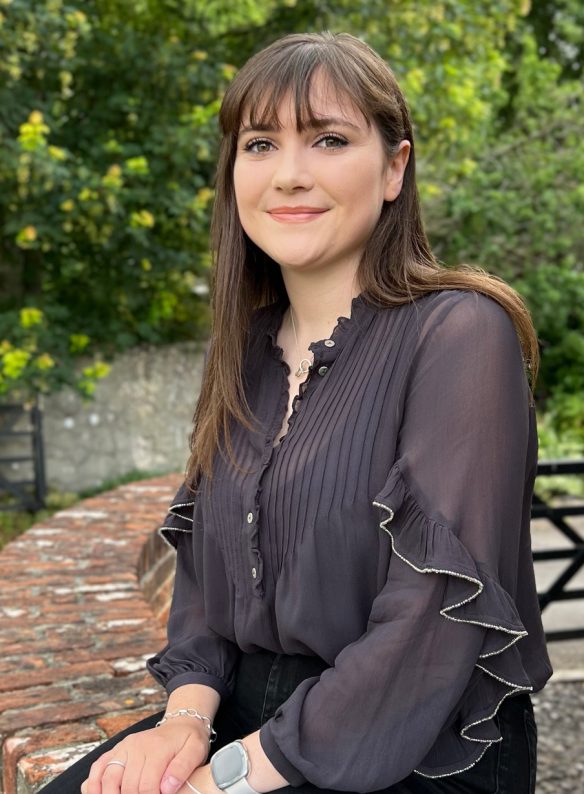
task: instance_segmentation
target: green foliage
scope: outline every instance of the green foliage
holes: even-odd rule
[[[0,551],[5,544],[14,539],[28,529],[34,524],[45,520],[57,511],[72,506],[79,498],[78,494],[71,493],[63,493],[52,491],[48,494],[46,502],[47,506],[45,509],[34,512],[14,511],[0,511]]]
[[[557,61],[542,58],[531,30],[527,27],[517,32],[507,45],[517,58],[507,69],[508,100],[495,117],[489,135],[490,145],[476,158],[476,169],[439,196],[430,206],[434,246],[445,261],[473,261],[508,280],[527,299],[540,339],[541,365],[536,397],[546,412],[546,422],[542,424],[540,455],[571,450],[572,455],[584,454],[584,249],[580,223],[584,207],[584,151],[579,143],[584,135],[584,88],[581,79],[565,73]]]
[[[573,395],[568,399],[573,402],[579,413],[580,430],[569,425],[558,431],[556,413],[553,407],[544,413],[538,413],[538,458],[544,460],[581,459],[584,442],[581,429],[584,404],[581,396]],[[559,493],[584,498],[584,480],[583,476],[567,475],[547,475],[536,479],[536,490],[539,497],[545,500]]]
[[[181,24],[177,5],[175,30],[169,23],[164,2],[138,4],[128,16],[126,4],[85,2],[82,10],[58,0],[41,4],[16,0],[6,6],[0,30],[0,46],[6,54],[0,66],[0,216],[2,220],[0,259],[4,283],[1,310],[32,300],[41,307],[67,307],[70,333],[87,334],[94,346],[106,351],[128,347],[141,341],[158,342],[194,336],[206,326],[207,314],[200,292],[208,271],[207,234],[215,146],[217,141],[216,114],[220,95],[235,69],[209,58],[198,30]]]
[[[444,0],[440,2],[421,2],[417,0],[365,0],[357,4],[344,0],[350,29],[357,28],[368,42],[386,58],[404,91],[414,118],[417,147],[417,163],[423,200],[430,199],[474,171],[476,155],[487,147],[491,121],[505,97],[502,79],[506,64],[505,37],[519,22],[523,4],[520,0],[500,0],[496,2],[464,0]]]
[[[0,315],[0,357],[0,396],[9,396],[11,400],[32,401],[37,394],[48,393],[68,384],[86,398],[94,393],[96,381],[108,375],[110,366],[96,356],[94,361],[80,369],[74,366],[75,359],[84,353],[89,343],[89,337],[81,334],[68,334],[65,324],[59,323],[59,311],[49,306],[48,315],[54,322],[48,321],[46,315],[38,308],[26,307],[18,311],[8,311]]]
[[[415,123],[417,171],[427,227],[434,248],[443,263],[473,262],[511,282],[525,296],[533,315],[542,345],[542,366],[536,396],[545,415],[541,432],[548,448],[583,448],[584,313],[583,251],[580,219],[584,205],[584,183],[582,51],[584,16],[579,0],[331,0],[140,0],[129,5],[125,0],[44,0],[0,0],[0,223],[1,333],[5,382],[19,370],[30,388],[50,388],[95,374],[74,373],[77,350],[72,339],[84,340],[84,353],[108,353],[142,342],[162,342],[202,335],[207,330],[208,226],[218,134],[216,115],[223,91],[236,70],[251,54],[285,33],[310,30],[347,30],[365,39],[387,59],[405,92]],[[11,310],[29,307],[43,310],[43,331],[30,351]],[[40,371],[35,359],[44,355],[59,363]]]

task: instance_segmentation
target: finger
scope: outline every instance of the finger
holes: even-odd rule
[[[132,761],[126,767],[121,786],[121,794],[134,794],[140,790],[139,786],[143,768],[147,760],[145,754],[140,758],[132,757]],[[155,791],[158,793],[158,789]]]
[[[137,790],[141,792],[152,792],[152,794],[158,794],[163,790],[161,787],[161,780],[170,760],[168,756],[160,758],[149,757],[144,765],[141,773]]]
[[[120,761],[125,764],[126,763],[127,755],[118,745],[110,751],[101,755],[91,766],[89,776],[85,782],[86,790],[85,794],[104,794],[102,787],[102,778],[106,768],[112,768],[107,766],[112,760]],[[122,772],[122,767],[118,767]]]
[[[160,788],[161,794],[175,794],[195,770],[205,762],[208,752],[208,742],[203,743],[198,735],[190,735],[181,749],[168,765],[164,773]]]
[[[101,788],[102,794],[120,794],[121,787],[125,772],[125,766],[121,766],[121,764],[110,761],[106,766],[103,772],[101,782]]]

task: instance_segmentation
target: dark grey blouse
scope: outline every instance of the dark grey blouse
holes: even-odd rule
[[[255,312],[245,365],[247,397],[264,430],[256,433],[234,426],[234,447],[245,472],[238,472],[216,454],[213,488],[204,477],[196,497],[181,487],[161,532],[177,550],[176,581],[168,627],[168,645],[147,663],[152,674],[169,692],[186,683],[204,683],[226,697],[233,691],[235,666],[240,650],[319,655],[331,666],[303,681],[260,731],[261,745],[276,769],[294,786],[307,781],[322,788],[366,792],[386,788],[413,772],[435,778],[468,769],[501,736],[493,717],[505,696],[542,689],[552,671],[545,644],[535,586],[530,537],[530,507],[537,460],[536,424],[519,341],[508,313],[495,301],[477,292],[443,289],[396,309],[370,306],[362,293],[352,301],[350,318],[340,317],[330,339],[311,343],[315,361],[294,406],[283,441],[272,447],[288,405],[288,367],[275,340],[287,304],[285,299]]]

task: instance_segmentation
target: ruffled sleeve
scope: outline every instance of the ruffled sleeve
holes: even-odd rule
[[[403,413],[396,457],[381,487],[374,493],[372,504],[377,514],[376,530],[387,535],[392,548],[386,582],[374,600],[365,634],[338,654],[332,667],[303,682],[260,730],[261,745],[276,768],[294,787],[306,781],[323,788],[363,792],[387,788],[413,772],[428,777],[450,776],[473,766],[493,742],[502,739],[494,717],[504,698],[533,688],[517,646],[527,633],[513,599],[522,565],[532,565],[520,536],[529,508],[537,450],[533,409],[519,341],[508,313],[491,298],[471,292],[454,291],[435,302],[423,318],[403,395]]]
[[[167,627],[168,643],[158,654],[147,660],[147,667],[152,676],[170,693],[182,685],[198,683],[213,687],[223,698],[232,695],[235,683],[235,668],[240,652],[237,645],[209,628],[207,624],[205,610],[204,583],[198,580],[194,554],[193,524],[195,500],[191,491],[183,484],[173,499],[168,513],[159,532],[177,552],[176,569],[173,594]]]
[[[178,533],[187,533],[192,534],[193,524],[194,496],[185,483],[183,483],[177,492],[170,505],[169,510],[162,524],[158,531],[167,544],[177,550],[178,540]]]
[[[415,572],[428,575],[439,575],[444,581],[444,592],[438,613],[444,619],[484,629],[480,650],[467,658],[474,663],[474,669],[463,694],[456,706],[455,720],[440,736],[414,771],[432,777],[448,775],[465,770],[477,762],[491,743],[502,738],[493,718],[503,700],[516,692],[532,690],[531,683],[523,668],[521,657],[515,643],[527,634],[512,598],[487,563],[476,560],[458,536],[454,526],[441,523],[427,516],[421,509],[401,471],[402,462],[397,461],[391,471],[387,483],[374,502],[384,514],[379,526],[391,537],[392,553]],[[460,642],[454,633],[453,640],[456,644],[449,653],[458,655],[468,653],[466,639]],[[461,690],[459,681],[450,685],[455,692]],[[431,666],[433,654],[429,654],[427,662]]]

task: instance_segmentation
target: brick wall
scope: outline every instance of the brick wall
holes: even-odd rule
[[[165,694],[145,670],[145,659],[165,644],[164,626],[173,579],[174,553],[155,533],[180,482],[180,475],[171,475],[139,483],[134,483],[84,501],[31,528],[0,552],[0,760],[4,794],[32,794],[76,759],[124,727],[164,707]]]

